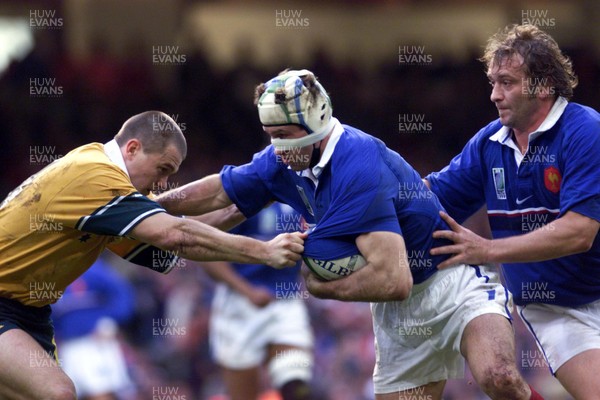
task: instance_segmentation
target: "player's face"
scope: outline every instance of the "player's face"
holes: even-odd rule
[[[500,120],[503,125],[513,129],[518,133],[523,132],[530,132],[537,128],[536,123],[540,108],[540,103],[537,95],[532,95],[530,87],[530,80],[524,70],[523,59],[520,55],[515,55],[511,57],[503,59],[499,64],[493,63],[487,71],[487,75],[492,86],[492,90],[490,98],[495,104],[498,110]]]
[[[133,186],[142,194],[147,195],[152,191],[158,191],[166,189],[168,177],[177,172],[183,160],[182,156],[174,146],[167,146],[163,152],[150,153],[146,153],[140,148],[136,150],[134,155],[132,150],[128,152],[126,158],[127,167]]]
[[[309,168],[313,149],[313,145],[301,147],[288,147],[274,151],[277,157],[277,161],[289,166],[293,171],[300,171]],[[273,126],[263,127],[264,131],[269,135],[271,139],[294,139],[303,137],[308,134],[306,130],[297,125],[282,125],[280,126]]]

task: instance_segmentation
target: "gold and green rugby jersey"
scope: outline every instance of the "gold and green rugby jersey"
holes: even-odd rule
[[[157,203],[137,192],[125,171],[110,159],[102,143],[92,143],[73,150],[29,178],[7,196],[0,206],[0,297],[16,300],[26,305],[39,306],[53,303],[59,299],[67,286],[92,265],[98,256],[107,246],[118,254],[131,261],[166,273],[173,265],[168,261],[152,259],[157,257],[170,258],[164,251],[156,252],[153,247],[128,239],[116,244],[143,219],[165,210]]]

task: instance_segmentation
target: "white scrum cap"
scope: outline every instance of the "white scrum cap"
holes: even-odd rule
[[[273,139],[272,143],[277,147],[302,147],[318,142],[327,136],[332,130],[334,123],[332,116],[332,108],[330,99],[322,85],[315,78],[316,96],[304,84],[302,77],[313,74],[310,70],[291,70],[268,81],[265,85],[265,92],[259,97],[258,104],[259,118],[263,126],[298,124],[304,127],[309,135],[299,139]]]

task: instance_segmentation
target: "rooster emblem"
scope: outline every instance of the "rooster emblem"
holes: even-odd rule
[[[560,189],[562,178],[560,171],[554,166],[549,166],[551,167],[546,168],[544,172],[544,182],[546,189],[553,193],[559,193]]]

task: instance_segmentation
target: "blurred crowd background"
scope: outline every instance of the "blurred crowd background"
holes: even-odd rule
[[[320,2],[162,1],[80,1],[5,1],[0,7],[0,48],[14,46],[21,49],[0,72],[0,138],[5,154],[0,160],[0,198],[53,159],[84,143],[110,140],[129,116],[150,109],[165,111],[179,123],[188,141],[188,156],[179,173],[170,180],[171,188],[220,170],[223,165],[244,163],[267,143],[252,103],[254,87],[287,67],[312,69],[331,95],[336,118],[382,139],[424,174],[443,167],[478,129],[497,117],[482,64],[477,60],[487,37],[508,23],[520,23],[527,17],[546,27],[573,61],[580,83],[573,100],[600,109],[600,63],[598,55],[600,5],[594,1],[550,2],[511,1],[504,5],[489,5],[475,1],[333,1],[322,8]],[[120,335],[136,387],[135,399],[151,399],[153,386],[178,387],[192,399],[218,399],[223,387],[207,347],[208,308],[214,285],[195,262],[164,276],[112,260],[115,267],[135,285],[135,316],[122,327]],[[372,398],[370,379],[374,359],[369,305],[310,299],[309,304],[317,340],[314,385],[324,400],[364,400]],[[527,377],[547,399],[568,399],[550,376],[529,335],[517,320],[517,360]],[[449,382],[445,399],[485,399],[468,375],[464,380]],[[170,315],[185,321],[186,335],[153,335],[152,322]],[[21,46],[9,34],[17,25],[29,33]],[[266,51],[259,37],[276,37],[276,45]],[[401,54],[421,54],[420,62],[402,62]],[[406,129],[405,122],[422,122],[417,129]]]

